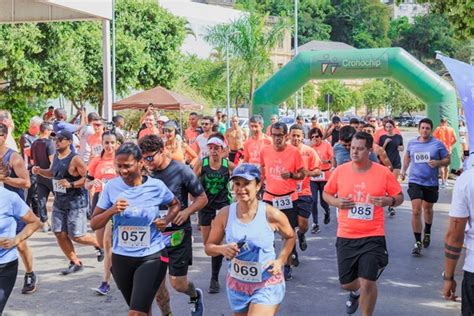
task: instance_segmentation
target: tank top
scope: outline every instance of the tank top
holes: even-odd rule
[[[59,160],[57,152],[54,156],[52,167],[53,179],[53,189],[55,194],[54,205],[59,208],[65,210],[86,207],[87,203],[85,194],[86,194],[83,188],[66,188],[59,186],[57,180],[65,179],[69,182],[73,182],[78,180],[82,178],[81,176],[72,176],[68,171],[69,166],[72,160],[76,155],[75,153],[71,152],[68,156]]]
[[[3,165],[8,166],[9,171],[9,175],[7,175],[11,178],[18,178],[14,170],[11,166],[10,162],[11,156],[15,151],[13,149],[9,148],[8,148],[2,159],[2,161]],[[23,188],[19,188],[3,183],[3,186],[10,191],[17,193],[20,197],[21,199],[25,201],[25,189]]]
[[[221,167],[217,170],[212,169],[209,161],[209,157],[204,157],[202,164],[201,177],[201,182],[205,190],[206,194],[208,198],[208,202],[205,209],[217,210],[225,206],[229,205],[232,201],[232,197],[230,192],[229,183],[230,179],[229,170],[229,164],[227,159],[225,158],[222,159]]]
[[[230,261],[228,270],[230,277],[239,281],[247,283],[257,283],[262,282],[270,278],[271,274],[261,268],[270,261],[276,258],[274,246],[274,232],[268,222],[266,214],[266,204],[259,200],[256,216],[250,223],[242,223],[237,216],[237,203],[232,203],[229,209],[229,213],[225,231],[225,235],[226,243],[237,243],[245,239],[244,245],[240,248],[240,252],[235,258]]]

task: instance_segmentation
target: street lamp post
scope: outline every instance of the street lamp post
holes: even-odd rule
[[[295,27],[294,36],[294,52],[295,52],[294,56],[296,56],[298,53],[298,0],[295,0],[294,5],[294,29]],[[295,93],[295,121],[296,119],[296,118],[298,110],[298,93],[299,92]]]

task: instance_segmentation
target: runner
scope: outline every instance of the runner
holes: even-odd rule
[[[298,215],[296,203],[298,199],[297,184],[299,180],[303,180],[305,176],[303,159],[298,149],[287,143],[287,127],[285,123],[278,122],[272,125],[272,132],[273,144],[265,146],[262,150],[260,155],[262,170],[263,170],[262,177],[265,176],[266,184],[263,199],[266,203],[270,204],[279,209],[288,217],[290,224],[294,230],[298,225]],[[292,271],[291,264],[297,266],[299,262],[296,247],[293,247],[292,254],[288,259],[285,265],[284,272],[285,280],[292,280]]]
[[[374,137],[374,143],[379,144],[381,136],[387,134],[387,132],[384,127],[386,122],[391,119],[390,118],[389,116],[385,116],[379,123],[379,128],[377,129],[376,127],[376,131]],[[401,133],[397,126],[393,125],[394,126],[392,130],[395,134],[401,135]]]
[[[251,133],[251,135],[243,145],[244,149],[244,162],[252,164],[260,167],[261,159],[261,152],[264,146],[272,144],[272,139],[266,135],[262,133],[263,125],[263,118],[259,115],[253,115],[249,120],[249,126]]]
[[[435,129],[433,133],[433,137],[434,137],[443,143],[447,150],[450,155],[453,147],[452,146],[456,143],[457,139],[456,138],[454,129],[448,126],[448,122],[446,118],[441,118],[440,125]],[[447,182],[449,174],[449,164],[444,166],[440,167],[441,179],[441,187],[443,188],[447,186],[449,182]]]
[[[240,159],[243,154],[243,145],[247,138],[247,135],[243,129],[239,125],[239,120],[238,116],[233,116],[231,120],[231,127],[226,131],[225,136],[227,141],[228,141],[230,153],[229,151],[229,160],[235,164],[238,164]]]
[[[184,234],[183,242],[179,245],[167,248],[169,260],[169,266],[170,284],[177,291],[185,294],[190,297],[190,304],[192,304],[192,311],[191,315],[202,315],[203,311],[203,299],[202,290],[195,287],[194,283],[188,280],[187,276],[188,272],[188,266],[192,264],[192,229],[190,216],[206,206],[208,200],[205,192],[199,180],[189,167],[182,163],[171,159],[163,149],[163,141],[155,135],[149,135],[140,140],[139,146],[143,154],[145,164],[150,172],[152,177],[163,181],[164,183],[181,203],[181,210],[173,221],[172,226],[166,228],[166,231],[177,231],[182,230]],[[170,302],[170,296],[166,287],[166,283],[164,280],[155,298],[163,315],[171,315]],[[189,193],[193,198],[193,203],[189,204],[188,197]]]
[[[373,151],[375,154],[379,162],[381,162],[381,163],[392,171],[393,171],[393,168],[390,160],[384,148],[375,143],[373,145]],[[365,124],[362,131],[374,136],[376,128],[371,124]]]
[[[291,144],[298,149],[303,160],[305,178],[302,180],[297,182],[297,188],[298,198],[295,209],[298,215],[297,216],[298,228],[297,233],[300,249],[304,252],[307,248],[307,244],[305,236],[309,226],[308,219],[311,215],[313,200],[310,185],[310,178],[321,176],[321,161],[318,155],[314,149],[304,144],[304,132],[302,126],[298,124],[296,124],[290,127],[290,135],[289,135]]]
[[[82,263],[76,255],[72,241],[85,245],[89,245],[94,246],[97,252],[97,259],[100,263],[104,258],[103,251],[100,249],[95,236],[87,233],[87,217],[88,207],[86,195],[88,193],[81,187],[85,184],[86,166],[78,156],[70,150],[70,146],[73,140],[72,134],[66,130],[62,130],[55,134],[55,141],[56,153],[52,164],[49,169],[42,169],[36,165],[32,170],[33,173],[44,177],[53,179],[53,189],[55,193],[52,216],[52,228],[61,249],[70,262],[68,268],[60,272],[64,275],[66,275],[80,271],[83,269]]]
[[[29,188],[31,184],[28,173],[24,161],[19,154],[6,146],[6,137],[8,134],[8,127],[4,124],[0,123],[0,157],[1,161],[0,180],[0,184],[4,186],[4,188],[17,194],[25,202],[25,189]],[[22,294],[29,294],[35,292],[37,288],[37,277],[33,270],[33,257],[31,249],[28,245],[26,240],[25,240],[18,243],[17,248],[25,268],[24,284],[22,290]],[[16,227],[16,234],[20,233],[25,224],[18,220]]]
[[[0,316],[3,312],[6,304],[15,284],[17,278],[18,270],[17,247],[19,243],[25,243],[27,238],[31,236],[41,225],[40,221],[29,208],[23,200],[14,192],[0,186],[0,216],[1,220],[0,225]],[[1,142],[5,142],[7,133],[0,135]],[[19,222],[23,224],[21,230],[18,229]]]
[[[270,125],[267,127],[265,135],[269,136],[270,138],[271,136],[271,126],[277,122],[278,122],[278,115],[274,114],[273,114],[270,119]]]
[[[212,127],[214,124],[214,118],[210,116],[206,116],[202,117],[200,122],[203,133],[196,137],[197,148],[196,152],[198,155],[200,159],[202,159],[207,156],[209,155],[209,149],[208,151],[207,141],[212,132]]]
[[[147,135],[161,135],[161,132],[157,126],[157,122],[155,116],[157,115],[152,111],[148,111],[145,117],[143,123],[144,121],[145,128],[139,131],[138,136],[138,140]]]
[[[395,124],[393,120],[387,120],[384,124],[384,128],[387,133],[380,137],[379,144],[384,149],[387,154],[392,166],[394,176],[398,179],[400,173],[401,167],[401,163],[400,152],[403,152],[404,148],[403,143],[403,139],[401,135],[394,132]]]
[[[190,164],[194,166],[195,160],[199,157],[196,153],[189,145],[182,141],[177,132],[178,127],[175,122],[170,121],[164,124],[163,131],[166,139],[165,146],[167,153],[173,161],[175,160],[181,163],[185,163],[187,156],[190,160]]]
[[[324,188],[331,174],[331,170],[333,157],[333,150],[329,142],[323,140],[323,135],[321,129],[317,128],[310,129],[310,139],[312,142],[313,148],[317,153],[321,161],[321,172],[319,176],[311,177],[310,185],[312,196],[312,212],[313,222],[311,232],[313,234],[320,233],[320,228],[318,222],[318,192],[319,196],[320,204],[324,211],[324,224],[327,225],[330,221],[330,207],[322,197]]]
[[[343,126],[341,120],[338,116],[334,116],[332,119],[332,123],[328,128],[325,134],[324,139],[331,137],[331,145],[334,149],[334,145],[339,141],[339,134],[340,130]]]
[[[232,202],[232,198],[229,187],[229,179],[234,166],[228,159],[224,158],[226,145],[221,134],[216,133],[209,136],[208,145],[209,156],[198,162],[195,168],[195,174],[199,177],[204,188],[208,199],[207,205],[199,211],[198,216],[200,229],[204,246],[207,242],[212,222],[216,216],[218,210],[228,205]],[[222,263],[223,256],[212,256],[212,275],[208,292],[212,294],[220,292],[220,286],[218,280],[219,273]]]
[[[87,145],[90,149],[90,153],[89,160],[91,160],[95,158],[100,157],[103,151],[103,140],[102,135],[104,132],[104,125],[102,119],[99,118],[98,120],[94,120],[91,122],[94,132],[95,133],[87,137]]]
[[[338,133],[338,140],[336,144],[332,144],[334,156],[333,165],[334,168],[347,162],[350,161],[350,151],[351,143],[352,139],[356,132],[356,130],[351,126],[343,126]]]
[[[232,177],[234,190],[237,198],[237,202],[221,210],[212,225],[212,229],[208,241],[205,246],[206,253],[211,256],[224,256],[229,260],[228,271],[226,281],[227,295],[230,306],[235,315],[276,315],[285,294],[285,282],[281,274],[281,267],[287,260],[295,243],[294,232],[286,217],[277,209],[259,201],[257,197],[261,184],[261,176],[257,167],[249,164],[242,164],[234,170]],[[282,248],[277,258],[274,247],[275,239],[274,232],[278,232],[284,240]],[[225,244],[221,243],[225,237]]]
[[[216,113],[215,125],[216,123],[217,125],[217,132],[218,132],[223,135],[225,134],[227,128],[224,122],[223,121],[223,115],[222,111],[218,110]]]
[[[43,117],[43,121],[51,122],[51,124],[54,120],[54,106],[49,106],[47,112],[44,113]]]
[[[107,131],[102,134],[102,152],[100,156],[92,158],[87,168],[87,173],[85,187],[89,191],[94,192],[91,201],[91,209],[94,210],[98,201],[103,188],[106,183],[117,176],[115,168],[115,152],[118,146],[116,135],[109,131]],[[97,289],[94,289],[97,294],[106,295],[110,292],[110,284],[109,284],[111,276],[110,272],[112,252],[112,244],[111,234],[112,226],[110,221],[105,227],[95,231],[96,236],[99,248],[104,249],[104,270],[102,282]]]
[[[198,124],[198,114],[195,112],[191,112],[188,119],[189,127],[185,130],[184,137],[186,142],[189,146],[193,146],[195,142],[197,137],[202,133],[202,131]],[[197,149],[193,147],[191,147],[195,150]]]
[[[443,294],[446,299],[456,301],[455,290],[456,292],[456,282],[454,279],[458,259],[460,258],[464,242],[466,250],[465,260],[463,269],[464,273],[462,284],[462,304],[461,308],[463,316],[470,316],[474,315],[474,199],[474,183],[472,180],[474,176],[474,168],[463,173],[456,181],[453,193],[452,206],[449,213],[450,219],[449,229],[446,234],[445,243],[445,269],[443,273],[444,285],[443,290]]]
[[[385,239],[384,226],[384,214],[383,207],[388,206],[394,207],[403,203],[403,196],[401,186],[390,171],[386,168],[369,160],[369,154],[372,149],[373,140],[372,136],[363,132],[356,134],[351,143],[351,162],[346,163],[335,169],[324,189],[323,197],[329,204],[338,208],[338,223],[336,247],[340,283],[344,289],[350,292],[346,305],[346,314],[354,314],[360,302],[363,316],[369,316],[373,314],[377,298],[377,280],[388,263],[388,256]]]
[[[99,115],[94,112],[92,112],[87,115],[87,124],[82,127],[79,131],[80,146],[78,152],[80,157],[84,162],[87,165],[90,159],[91,153],[91,148],[88,142],[89,137],[95,134],[95,131],[93,125],[95,122],[99,122],[101,119]]]
[[[116,283],[129,307],[129,315],[149,315],[154,298],[159,287],[166,275],[167,266],[164,249],[169,242],[162,232],[165,228],[176,216],[180,207],[179,202],[161,181],[150,177],[142,176],[143,163],[141,151],[137,145],[128,142],[121,145],[116,153],[115,161],[119,177],[110,180],[104,188],[93,214],[91,222],[91,228],[97,230],[106,226],[113,217],[112,266],[112,274]],[[169,208],[166,214],[162,214],[164,208]]]
[[[444,145],[438,140],[431,136],[433,124],[429,118],[420,120],[418,130],[420,136],[412,140],[408,143],[406,153],[404,157],[401,179],[405,181],[406,172],[410,166],[408,185],[408,194],[411,200],[412,208],[412,227],[415,238],[415,245],[412,251],[412,256],[421,256],[422,247],[428,248],[430,244],[431,227],[433,220],[433,205],[437,202],[439,194],[438,179],[438,167],[450,164],[450,156]],[[423,225],[421,218],[422,212],[425,221],[423,244],[421,241],[421,233]]]
[[[296,118],[296,124],[300,126],[302,129],[304,133],[304,139],[308,139],[309,137],[309,135],[310,127],[305,124],[305,121],[303,116],[302,115],[298,115]]]

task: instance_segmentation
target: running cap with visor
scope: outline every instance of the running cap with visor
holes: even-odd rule
[[[261,174],[259,168],[254,165],[246,163],[242,163],[234,169],[232,173],[231,180],[237,177],[240,177],[245,179],[249,181],[255,180],[260,181],[261,177]]]
[[[212,137],[207,141],[207,145],[213,144],[216,145],[223,147],[221,148],[226,148],[227,146],[225,142],[219,138],[217,137]]]

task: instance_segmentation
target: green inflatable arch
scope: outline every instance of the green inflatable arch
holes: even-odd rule
[[[446,117],[449,123],[455,130],[459,138],[456,92],[452,86],[404,50],[400,48],[384,48],[380,49],[360,49],[307,52],[301,52],[290,62],[283,67],[261,86],[255,92],[253,99],[252,114],[261,114],[266,122],[270,122],[270,116],[278,113],[279,105],[287,99],[305,84],[308,80],[379,78],[389,77],[394,79],[425,103],[428,117],[433,120],[436,127],[439,123],[441,117]],[[460,146],[457,142],[453,149],[451,168],[460,169]]]

